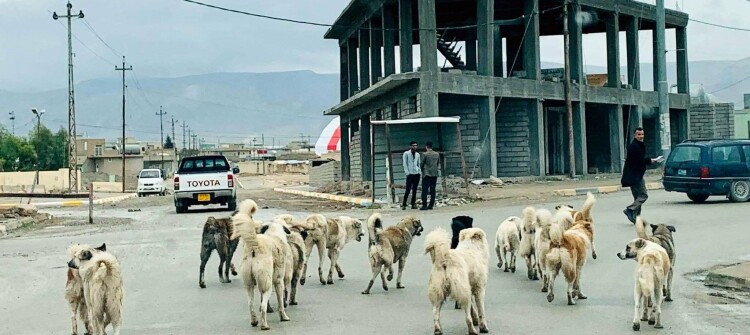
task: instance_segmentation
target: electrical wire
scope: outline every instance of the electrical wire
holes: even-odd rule
[[[690,18],[689,21],[700,23],[706,25],[722,28],[732,30],[739,31],[750,32],[750,28],[743,28],[724,25],[713,23],[708,22]]]
[[[85,18],[83,18],[84,25],[111,51],[118,57],[122,57],[120,56],[124,55],[112,47],[99,35]]]

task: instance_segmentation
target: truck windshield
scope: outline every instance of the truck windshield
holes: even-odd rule
[[[229,171],[229,166],[225,158],[221,157],[192,157],[190,158],[186,158],[182,160],[179,170],[180,173],[201,172],[214,172]]]
[[[140,178],[160,178],[160,172],[158,171],[142,171],[140,175]]]

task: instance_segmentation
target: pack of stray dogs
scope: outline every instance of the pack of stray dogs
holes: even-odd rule
[[[318,275],[321,285],[333,285],[334,270],[339,279],[345,276],[338,259],[345,246],[353,240],[362,241],[365,233],[365,222],[348,216],[328,217],[315,213],[302,219],[286,214],[276,216],[269,223],[254,219],[259,207],[254,200],[243,200],[231,217],[222,218],[208,217],[203,228],[200,255],[199,288],[206,288],[204,277],[205,267],[213,251],[219,255],[218,275],[221,283],[230,283],[229,273],[242,279],[247,292],[251,326],[269,330],[268,313],[275,313],[269,301],[274,291],[280,321],[290,321],[286,307],[297,304],[297,287],[305,284],[308,261],[315,247],[319,256]],[[561,271],[567,284],[566,295],[568,306],[588,298],[581,291],[580,280],[589,249],[593,260],[597,258],[594,243],[594,223],[592,212],[596,199],[590,192],[579,212],[571,205],[556,205],[554,214],[547,209],[528,207],[523,210],[521,217],[511,216],[500,223],[495,236],[494,249],[498,259],[497,268],[515,274],[517,256],[521,256],[526,264],[528,279],[541,281],[541,288],[550,303],[554,301],[554,282]],[[469,334],[489,333],[484,302],[490,261],[490,249],[485,231],[472,225],[474,220],[471,216],[457,216],[452,219],[451,232],[439,227],[427,234],[424,243],[424,254],[429,256],[432,264],[427,295],[433,307],[434,333],[441,334],[440,313],[443,304],[449,299],[455,301],[455,309],[463,309]],[[106,327],[111,323],[115,334],[119,334],[122,323],[122,302],[124,293],[119,262],[104,244],[95,248],[80,243],[70,246],[65,296],[70,306],[72,334],[78,334],[78,318],[83,322],[86,334],[103,334]],[[640,330],[640,321],[647,321],[656,328],[663,328],[661,321],[662,300],[671,301],[673,270],[676,253],[672,233],[677,232],[674,226],[651,224],[651,235],[647,233],[645,220],[639,216],[636,221],[636,238],[627,243],[624,250],[616,255],[623,260],[632,259],[637,262],[635,277],[633,330]],[[395,225],[384,228],[382,216],[376,212],[367,219],[368,253],[372,276],[362,294],[369,294],[379,275],[383,290],[389,291],[388,283],[394,278],[394,265],[398,263],[396,287],[403,288],[402,275],[413,240],[424,232],[420,219],[413,216],[404,217]],[[231,261],[241,241],[241,258],[238,269]],[[323,266],[324,254],[328,255],[330,267],[325,277]],[[256,287],[260,297],[257,313],[254,304]]]

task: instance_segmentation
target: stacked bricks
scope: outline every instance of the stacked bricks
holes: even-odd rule
[[[504,99],[501,103],[499,110],[496,116],[497,122],[496,134],[497,142],[497,156],[498,176],[502,177],[525,176],[530,175],[530,148],[529,138],[530,134],[529,129],[529,102],[521,100]]]
[[[690,139],[706,139],[713,138],[724,139],[733,138],[734,134],[734,105],[730,103],[718,103],[714,104],[700,104],[692,105],[690,109]]]

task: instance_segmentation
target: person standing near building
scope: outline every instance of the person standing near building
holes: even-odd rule
[[[420,155],[417,151],[418,147],[417,142],[413,141],[410,144],[410,149],[404,152],[402,157],[404,172],[406,176],[406,184],[404,196],[402,204],[402,210],[405,210],[410,191],[412,194],[411,205],[412,209],[416,209],[416,194],[420,179]]]
[[[626,159],[620,184],[624,187],[630,187],[632,195],[634,199],[633,203],[627,207],[623,212],[632,223],[636,223],[636,217],[641,214],[642,205],[647,201],[648,195],[645,183],[644,176],[647,166],[662,161],[663,157],[652,158],[646,157],[646,148],[644,142],[645,135],[643,128],[637,127],[634,133],[634,140],[628,145]]]
[[[432,142],[426,142],[425,146],[426,151],[421,158],[422,180],[422,192],[421,194],[422,206],[419,210],[432,210],[435,202],[436,194],[436,189],[435,189],[438,176],[438,166],[440,157],[439,154],[432,149]],[[428,191],[431,197],[428,207],[427,199]]]

